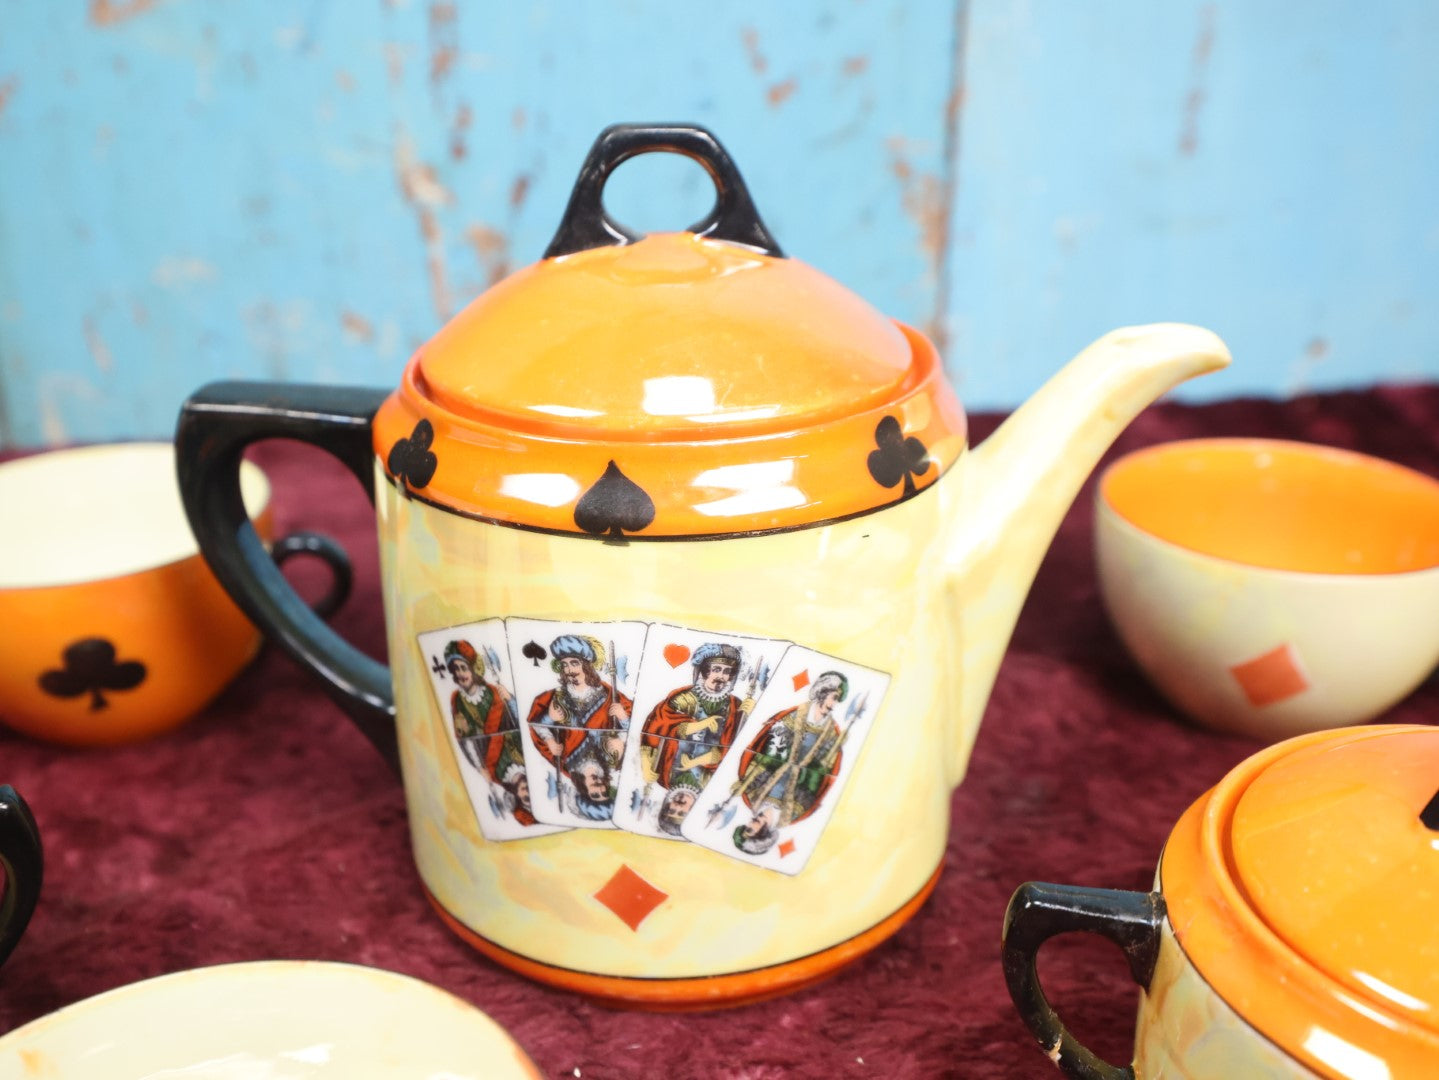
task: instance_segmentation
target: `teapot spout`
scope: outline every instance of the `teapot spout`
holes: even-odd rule
[[[948,592],[953,618],[962,631],[962,686],[958,687],[961,724],[952,779],[958,783],[1005,648],[1042,558],[1081,485],[1110,444],[1137,413],[1180,381],[1228,366],[1229,350],[1214,332],[1185,324],[1159,324],[1113,330],[1080,353],[978,447],[963,456],[959,507],[946,548]]]

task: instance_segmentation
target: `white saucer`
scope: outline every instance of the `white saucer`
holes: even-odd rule
[[[500,1026],[466,1002],[422,981],[378,969],[327,962],[273,961],[200,968],[136,983],[87,999],[30,1023],[0,1039],[0,1077],[62,1077],[68,1080],[381,1080],[532,1080],[541,1074]]]

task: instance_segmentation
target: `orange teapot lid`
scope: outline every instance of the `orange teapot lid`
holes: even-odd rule
[[[377,414],[375,446],[391,481],[408,494],[470,516],[543,531],[631,539],[668,539],[764,532],[814,525],[879,509],[929,487],[964,449],[965,421],[931,343],[916,331],[890,320],[832,278],[784,255],[762,222],[733,163],[715,138],[702,128],[619,125],[605,130],[590,151],[554,240],[542,261],[514,273],[476,299],[414,354],[400,387]],[[711,215],[685,232],[638,236],[607,217],[602,189],[613,168],[636,154],[657,151],[683,153],[706,167],[718,198]]]
[[[1239,1014],[1284,1050],[1325,1076],[1433,1077],[1439,1054],[1439,729],[1419,726],[1375,726],[1323,732],[1283,742],[1245,761],[1187,811],[1169,840],[1161,865],[1161,887],[1177,940],[1200,973]]]

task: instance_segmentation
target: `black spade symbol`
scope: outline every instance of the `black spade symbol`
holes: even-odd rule
[[[597,536],[610,535],[611,539],[623,539],[623,532],[634,532],[644,529],[654,521],[656,507],[646,492],[622,473],[612,459],[602,476],[578,501],[574,514],[575,523],[584,531]]]
[[[540,662],[546,658],[546,650],[536,642],[532,640],[522,648],[522,655],[527,658],[531,659],[533,666],[538,667]]]
[[[408,482],[409,486],[416,489],[422,489],[430,482],[437,468],[437,455],[428,450],[434,439],[434,429],[428,420],[420,419],[409,437],[398,440],[391,449],[387,459],[389,472],[398,479]]]
[[[924,474],[931,465],[927,450],[921,441],[914,437],[904,438],[900,422],[894,416],[885,416],[875,429],[875,439],[878,449],[868,454],[868,468],[872,477],[884,487],[893,487],[903,481],[905,495],[913,495],[917,489],[912,476]]]
[[[146,666],[135,660],[117,662],[115,645],[103,638],[86,638],[69,645],[62,653],[63,669],[45,671],[38,680],[43,691],[53,696],[64,698],[78,697],[88,692],[91,696],[90,709],[95,712],[109,705],[102,692],[128,690],[138,686],[146,677]]]

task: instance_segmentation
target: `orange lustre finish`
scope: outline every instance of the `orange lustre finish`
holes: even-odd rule
[[[965,448],[965,419],[931,343],[922,334],[887,319],[838,283],[797,260],[764,255],[739,245],[679,232],[548,259],[518,272],[478,298],[411,358],[401,386],[375,417],[375,448],[391,479],[415,496],[476,518],[556,532],[603,535],[606,525],[587,518],[584,500],[598,485],[629,514],[620,529],[629,539],[700,537],[796,528],[860,514],[897,502],[931,485]]]
[[[1249,759],[1186,811],[1168,842],[1161,864],[1161,885],[1176,938],[1201,975],[1242,1017],[1283,1050],[1326,1076],[1354,1076],[1353,1062],[1379,1061],[1394,1079],[1432,1076],[1439,1057],[1439,1029],[1433,1014],[1439,1003],[1439,940],[1432,917],[1439,897],[1439,835],[1419,815],[1439,790],[1439,730],[1397,724],[1327,731],[1281,743]]]
[[[4,666],[0,666],[0,696],[9,706],[3,718],[7,726],[38,738],[69,745],[115,745],[159,734],[182,724],[216,696],[254,656],[260,645],[259,633],[223,589],[199,553],[169,563],[102,580],[33,588],[0,589],[0,617],[7,625],[31,628],[7,640]],[[102,638],[117,645],[116,663],[137,662],[144,665],[144,679],[134,688],[106,694],[102,708],[88,696],[62,700],[46,693],[35,676],[60,666],[62,650],[79,636]],[[270,510],[266,509],[255,522],[258,533],[268,540],[272,530]]]

